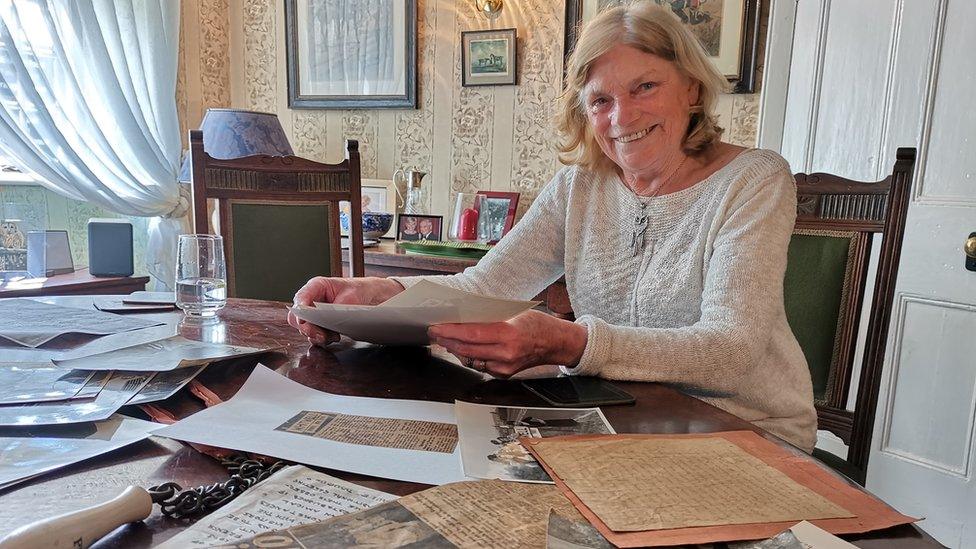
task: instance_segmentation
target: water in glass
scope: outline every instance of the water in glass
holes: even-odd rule
[[[218,235],[198,234],[180,235],[179,241],[176,286],[176,296],[177,304],[188,316],[203,317],[211,317],[226,304],[226,269],[224,259],[222,238]]]

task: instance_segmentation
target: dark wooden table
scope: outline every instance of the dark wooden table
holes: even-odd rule
[[[517,381],[495,380],[457,364],[455,359],[437,348],[388,348],[344,340],[326,349],[312,347],[286,323],[286,304],[232,299],[217,323],[205,325],[180,323],[181,315],[170,313],[151,315],[179,326],[180,332],[188,338],[248,345],[282,345],[281,352],[212,365],[197,378],[224,400],[236,393],[258,360],[291,379],[320,390],[338,394],[451,402],[455,399],[494,404],[538,406],[545,404],[522,388]],[[0,493],[0,536],[29,522],[88,506],[114,497],[131,483],[146,487],[173,480],[186,488],[226,479],[226,473],[216,461],[179,442],[156,437],[129,447],[46,475]],[[616,430],[622,433],[692,433],[750,429],[796,452],[800,452],[745,421],[666,386],[640,383],[618,384],[637,398],[637,405],[604,407],[604,412]],[[168,539],[186,527],[185,523],[164,518],[156,507],[148,520],[120,527],[95,546],[100,547],[148,547]],[[937,543],[914,526],[903,526],[869,534],[845,537],[861,547],[940,547]],[[376,489],[404,496],[427,486],[329,471],[333,475]],[[185,390],[163,402],[161,406],[181,418],[203,408],[202,403]],[[66,305],[84,305],[85,297],[63,297],[52,300]],[[541,367],[528,374],[551,374]]]
[[[0,279],[0,298],[57,295],[84,295],[127,294],[137,291],[145,290],[145,286],[149,281],[149,277],[96,277],[91,275],[87,267],[83,267],[70,273],[41,278],[17,278],[5,281]]]

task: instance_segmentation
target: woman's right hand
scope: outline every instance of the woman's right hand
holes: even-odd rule
[[[328,303],[378,305],[404,290],[401,284],[392,279],[375,277],[356,278],[316,277],[307,282],[295,295],[293,299],[294,305],[313,306],[314,301]],[[288,319],[289,324],[299,330],[313,344],[323,346],[339,340],[340,335],[298,318],[289,310]]]

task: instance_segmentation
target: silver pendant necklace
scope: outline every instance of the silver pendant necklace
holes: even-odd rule
[[[648,215],[646,209],[650,200],[660,195],[661,191],[671,182],[683,166],[689,156],[685,156],[674,171],[668,177],[651,195],[644,197],[634,194],[637,198],[640,208],[635,217],[632,235],[631,244],[632,257],[636,257],[644,248],[645,244],[645,235],[649,224]]]

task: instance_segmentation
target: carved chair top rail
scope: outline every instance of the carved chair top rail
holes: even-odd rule
[[[869,194],[873,195],[890,193],[892,177],[890,176],[880,181],[874,182],[867,182],[855,181],[831,174],[821,173],[815,173],[809,174],[799,173],[794,175],[799,194],[832,195],[864,195]]]

